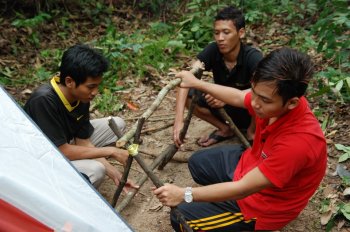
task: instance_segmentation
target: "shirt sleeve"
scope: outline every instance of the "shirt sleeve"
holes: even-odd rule
[[[212,70],[213,66],[213,63],[216,57],[217,53],[217,46],[215,42],[213,42],[203,49],[197,56],[198,59],[205,64],[205,70],[208,71]]]
[[[255,70],[259,62],[262,60],[263,56],[261,52],[259,50],[255,49],[251,49],[249,53],[247,55],[247,65],[248,75],[250,78],[252,77]]]
[[[252,94],[251,92],[247,92],[246,96],[245,94],[244,103],[245,107],[248,111],[250,115],[255,116],[255,113],[252,107],[251,102]]]
[[[58,110],[54,107],[55,103],[51,102],[49,98],[41,96],[29,100],[25,106],[25,110],[28,114],[39,127],[48,138],[58,147],[63,144],[68,143],[68,139],[65,134],[62,128],[64,128],[62,120],[60,119]]]

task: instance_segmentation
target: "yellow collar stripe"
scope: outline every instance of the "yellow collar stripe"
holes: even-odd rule
[[[80,101],[79,100],[75,106],[71,106],[71,105],[66,98],[62,92],[57,84],[58,82],[59,84],[60,78],[57,76],[56,76],[52,78],[50,82],[53,88],[58,95],[60,99],[68,111],[70,112],[72,111],[79,105]]]

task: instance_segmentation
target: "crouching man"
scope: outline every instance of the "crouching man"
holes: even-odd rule
[[[272,52],[263,59],[258,65],[255,73],[252,78],[252,87],[249,92],[200,81],[189,72],[183,71],[176,75],[182,79],[180,87],[199,89],[230,105],[246,108],[256,121],[256,133],[252,148],[243,151],[241,146],[229,145],[198,151],[193,154],[189,161],[189,169],[194,181],[203,186],[182,188],[172,184],[167,184],[157,189],[153,189],[154,193],[163,205],[170,206],[176,206],[182,212],[190,227],[195,231],[243,231],[266,230],[279,230],[296,218],[306,205],[318,187],[325,173],[327,160],[327,152],[325,138],[317,120],[313,114],[304,95],[313,73],[313,65],[309,57],[297,51],[287,48],[282,48]],[[175,215],[171,215],[171,224],[176,231],[183,231]]]

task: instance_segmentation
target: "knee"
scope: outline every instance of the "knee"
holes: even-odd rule
[[[195,152],[190,156],[190,157],[188,161],[188,166],[190,170],[192,169],[196,169],[196,166],[202,161],[200,160],[204,157],[201,158],[203,152],[200,150]]]
[[[92,184],[97,188],[98,188],[103,181],[105,176],[106,172],[105,166],[101,163],[97,161],[93,163],[90,168],[91,168],[92,175],[89,177]]]
[[[126,127],[126,123],[125,122],[122,118],[118,117],[113,117],[113,118],[115,121],[120,131],[123,133]]]

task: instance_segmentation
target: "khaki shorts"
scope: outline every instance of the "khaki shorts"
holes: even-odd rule
[[[90,138],[91,142],[97,147],[103,147],[112,144],[116,142],[118,138],[109,126],[108,121],[108,117],[96,119],[90,121],[94,128],[94,132]],[[75,160],[70,162],[76,167],[79,172],[83,173],[88,176],[90,181],[97,189],[103,181],[105,176],[106,172],[105,168],[103,164],[93,159],[86,159],[82,160]],[[113,117],[121,133],[123,134],[126,126],[125,121],[119,117]]]

